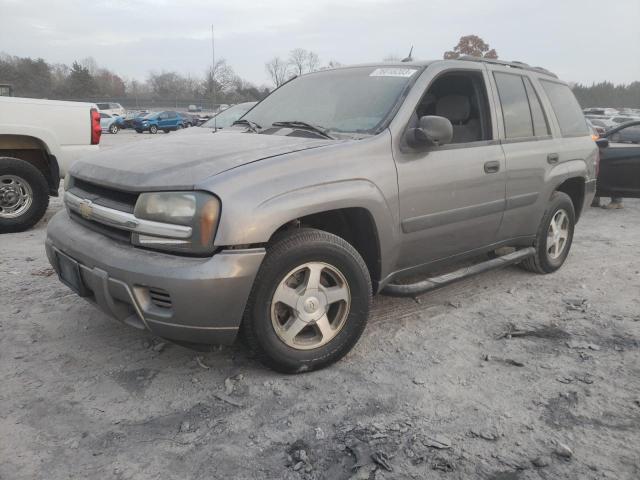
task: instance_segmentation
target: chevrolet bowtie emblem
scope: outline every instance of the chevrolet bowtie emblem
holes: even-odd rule
[[[79,211],[82,217],[86,219],[90,219],[93,210],[92,207],[92,202],[89,200],[82,200],[79,205]]]

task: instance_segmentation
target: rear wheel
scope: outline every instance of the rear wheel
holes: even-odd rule
[[[562,266],[568,255],[572,242],[575,224],[575,212],[573,203],[568,195],[562,192],[554,192],[551,198],[538,230],[536,240],[536,254],[520,263],[521,267],[529,271],[542,274],[554,272]]]
[[[112,134],[117,134],[119,130],[118,126],[114,124],[112,124],[109,128],[109,132]]]
[[[151,125],[149,128],[149,132],[152,134],[156,134],[158,131],[158,127],[155,125]]]
[[[342,358],[356,343],[366,326],[371,302],[371,283],[369,273],[363,260],[356,250],[343,239],[327,232],[309,229],[301,229],[283,235],[270,246],[256,279],[246,307],[242,326],[244,335],[250,347],[264,364],[276,370],[287,373],[296,373],[320,369]]]
[[[22,160],[8,157],[0,157],[0,233],[20,232],[29,229],[43,217],[49,202],[48,187],[46,178],[36,167]]]

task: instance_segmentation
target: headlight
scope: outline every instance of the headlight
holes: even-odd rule
[[[156,193],[144,193],[139,196],[134,209],[134,215],[138,218],[162,223],[189,226],[193,229],[191,238],[183,239],[153,236],[136,233],[132,234],[132,241],[134,245],[150,248],[197,254],[213,253],[213,244],[220,212],[220,201],[213,195],[203,192],[160,192]]]

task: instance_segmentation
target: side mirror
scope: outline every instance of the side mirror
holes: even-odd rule
[[[605,148],[609,146],[609,139],[605,137],[601,137],[596,140],[596,143],[599,148]]]
[[[429,146],[439,146],[447,144],[451,142],[453,135],[453,127],[451,123],[447,118],[438,116],[423,116],[420,119],[418,128],[413,128],[408,130],[406,136],[407,143],[414,148]]]

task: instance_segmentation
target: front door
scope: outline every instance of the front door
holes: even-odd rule
[[[609,136],[609,146],[601,150],[600,170],[597,182],[598,194],[604,196],[613,196],[631,198],[640,198],[640,122],[633,123],[635,124],[614,130]]]
[[[447,69],[440,66],[432,66],[423,73],[431,78],[406,128],[411,128],[421,116],[434,115],[447,117],[453,124],[454,135],[451,144],[417,149],[409,147],[402,136],[393,143],[398,175],[400,211],[403,246],[399,258],[399,269],[443,259],[484,247],[495,242],[505,206],[505,156],[496,136],[494,115],[490,106],[491,98],[487,90],[487,76],[485,66],[472,64],[462,69]]]

